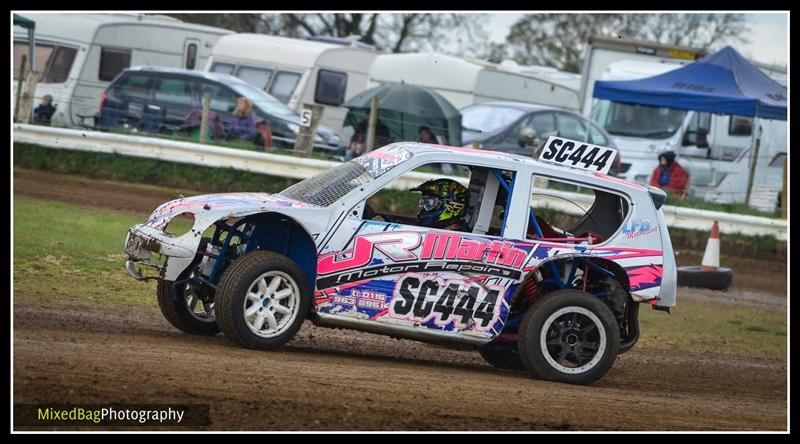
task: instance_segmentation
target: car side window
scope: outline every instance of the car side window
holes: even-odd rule
[[[220,85],[209,82],[201,82],[200,91],[200,95],[201,101],[203,93],[207,91],[211,93],[211,110],[219,113],[223,113],[227,114],[232,112],[232,108],[235,108],[237,97],[237,95],[230,90]]]
[[[128,74],[117,83],[114,88],[114,95],[123,100],[130,101],[145,101],[149,99],[150,95],[150,90],[155,78],[151,76],[133,73],[132,74]]]
[[[531,116],[526,116],[513,125],[503,138],[503,143],[514,144],[518,144],[520,141],[520,137],[523,131],[523,128],[526,128],[530,126]]]
[[[191,83],[185,79],[177,78],[160,78],[154,92],[154,99],[158,102],[168,105],[176,105],[188,107],[192,107],[192,96]]]
[[[603,134],[601,130],[594,124],[590,124],[589,143],[602,146],[608,146],[609,144],[607,138]]]
[[[591,236],[593,244],[605,242],[618,231],[628,215],[629,209],[628,201],[619,195],[581,183],[534,175],[534,189],[530,202],[531,210],[528,217],[527,239],[547,239],[558,243],[563,238],[565,242],[574,242],[574,238],[586,239]],[[558,191],[567,190],[572,191],[577,186],[592,193],[583,193],[580,198],[567,199]],[[636,228],[645,231],[654,228],[647,224],[642,224]],[[567,211],[557,211],[552,209],[561,207],[570,209]],[[542,235],[537,234],[533,219]]]
[[[580,141],[587,141],[587,131],[585,125],[577,118],[567,114],[560,113],[558,116],[558,126],[559,136],[569,139]]]
[[[425,191],[413,191],[407,186],[397,188],[392,185],[402,178],[406,183],[408,179],[406,175],[398,177],[375,193],[359,203],[350,213],[351,218],[454,231],[470,232],[485,235],[501,236],[504,211],[508,201],[508,194],[504,187],[513,180],[514,172],[461,164],[432,163],[418,167],[412,172],[432,174],[447,182],[445,186],[451,191],[462,191],[454,195],[456,199],[439,197]],[[425,181],[415,185],[416,187],[430,182]]]

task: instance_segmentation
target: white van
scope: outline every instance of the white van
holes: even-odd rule
[[[206,71],[230,74],[240,78],[260,88],[297,111],[301,111],[304,103],[323,105],[325,109],[321,123],[337,131],[341,131],[347,111],[341,104],[367,88],[369,69],[378,52],[358,45],[347,45],[258,34],[245,34],[226,35],[217,42],[207,63]]]
[[[397,83],[404,82],[434,89],[446,98],[458,109],[477,103],[492,101],[513,101],[550,106],[577,111],[580,105],[578,91],[564,86],[550,79],[538,77],[534,74],[524,74],[508,67],[473,59],[467,60],[452,56],[435,53],[413,53],[409,54],[388,54],[377,56],[370,71],[370,87],[392,82]]]
[[[657,155],[665,151],[676,151],[680,164],[690,172],[690,195],[710,202],[723,203],[744,202],[746,198],[752,150],[755,140],[755,133],[760,127],[762,135],[753,188],[758,201],[751,200],[750,205],[766,211],[774,211],[778,198],[778,192],[781,188],[782,162],[787,150],[787,129],[786,122],[658,107],[642,106],[594,99],[591,117],[610,134],[623,155],[622,176],[640,183],[647,183],[658,162]],[[599,80],[632,80],[654,76],[679,68],[683,64],[624,60],[608,63]],[[695,136],[699,130],[707,133],[706,143],[698,143]]]
[[[65,12],[56,14],[25,13],[25,17],[36,22],[36,70],[40,75],[35,94],[35,108],[44,95],[52,95],[58,108],[51,121],[53,126],[93,125],[91,118],[98,111],[102,93],[116,76],[126,68],[137,65],[169,67],[201,70],[217,38],[232,32],[224,29],[186,23],[174,18],[158,15],[130,14],[90,14]],[[28,55],[27,31],[20,27],[14,27],[14,77],[18,78],[22,54]]]

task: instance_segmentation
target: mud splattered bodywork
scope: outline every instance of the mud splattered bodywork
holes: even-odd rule
[[[669,237],[654,190],[601,174],[590,173],[505,154],[432,145],[401,143],[378,150],[292,187],[277,195],[254,193],[230,193],[178,199],[160,206],[146,222],[129,230],[125,251],[130,257],[128,270],[136,277],[135,263],[152,261],[155,252],[166,259],[159,267],[159,278],[174,282],[196,266],[195,277],[214,287],[223,266],[245,252],[260,249],[274,251],[293,259],[304,271],[314,291],[313,319],[322,325],[341,326],[427,340],[439,339],[475,344],[491,342],[518,319],[514,313],[531,302],[531,294],[561,288],[580,288],[622,308],[628,298],[667,310],[675,305],[675,262]],[[417,167],[430,163],[458,161],[487,172],[486,190],[495,178],[494,191],[507,187],[506,211],[499,236],[484,232],[456,233],[399,223],[362,219],[365,199]],[[589,238],[571,238],[560,241],[530,235],[530,227],[536,223],[530,204],[534,176],[549,177],[597,188],[625,209],[616,228],[597,245]],[[194,217],[194,225],[186,234],[176,237],[164,232],[164,227],[177,216],[187,212]],[[513,172],[515,178],[506,184],[498,171]],[[202,234],[212,227],[215,234],[205,241]]]

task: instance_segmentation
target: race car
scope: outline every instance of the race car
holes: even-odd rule
[[[241,347],[268,350],[287,344],[307,318],[319,326],[353,329],[438,344],[474,348],[491,364],[500,368],[523,370],[537,378],[576,384],[593,384],[611,368],[618,354],[629,350],[639,338],[638,311],[641,302],[668,313],[676,303],[676,267],[671,243],[661,208],[666,196],[662,191],[607,175],[616,150],[551,136],[536,159],[484,150],[415,143],[394,143],[302,181],[277,194],[227,193],[181,198],[159,206],[145,223],[131,227],[125,240],[126,268],[135,279],[158,279],[157,297],[162,313],[175,328],[191,334],[224,335]],[[173,221],[192,217],[191,227],[183,235],[167,228]],[[414,214],[398,214],[404,196],[412,200]],[[557,185],[580,187],[581,204]],[[433,172],[451,171],[446,178]],[[568,200],[564,205],[553,204],[560,198]]]

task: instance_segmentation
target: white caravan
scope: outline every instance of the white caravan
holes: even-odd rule
[[[745,202],[752,150],[758,128],[762,131],[761,142],[750,205],[765,211],[773,211],[778,202],[778,193],[781,188],[782,167],[787,148],[787,122],[682,110],[642,106],[592,99],[595,80],[631,80],[655,76],[683,66],[691,61],[668,56],[703,53],[685,48],[672,48],[640,42],[624,47],[625,43],[614,39],[610,44],[601,41],[597,48],[587,48],[582,71],[591,74],[583,79],[585,85],[591,85],[591,89],[583,92],[590,111],[584,111],[611,135],[622,154],[622,177],[641,183],[647,183],[658,162],[658,154],[665,151],[675,151],[681,164],[690,172],[690,196],[711,202],[722,203]],[[760,66],[762,70],[780,83],[786,79],[785,72]],[[697,143],[696,136],[699,129],[707,131],[706,143]],[[653,54],[643,54],[644,48],[653,49]],[[655,53],[656,49],[666,52],[666,57]]]
[[[580,108],[578,92],[553,80],[533,74],[524,74],[508,67],[473,59],[467,60],[447,55],[432,53],[413,53],[409,54],[388,54],[377,56],[370,71],[370,87],[392,82],[397,83],[402,82],[432,88],[449,100],[456,108],[461,109],[471,104],[492,101],[512,101],[551,106],[576,111]]]
[[[81,124],[92,125],[91,117],[98,112],[102,93],[117,75],[130,66],[154,66],[190,69],[202,69],[216,40],[231,31],[219,28],[185,23],[177,19],[160,15],[128,14],[100,14],[66,13],[52,14],[26,13],[25,17],[36,22],[36,71],[40,73],[35,95],[34,108],[44,95],[52,95],[58,108],[52,119],[53,126],[76,126]],[[22,54],[28,54],[27,33],[22,27],[14,27],[14,77],[18,78]]]
[[[348,45],[257,34],[232,34],[219,39],[206,66],[206,71],[232,74],[260,88],[297,111],[301,111],[304,103],[321,105],[325,108],[321,123],[337,131],[341,131],[347,111],[341,104],[367,88],[369,69],[378,52],[353,43]]]

